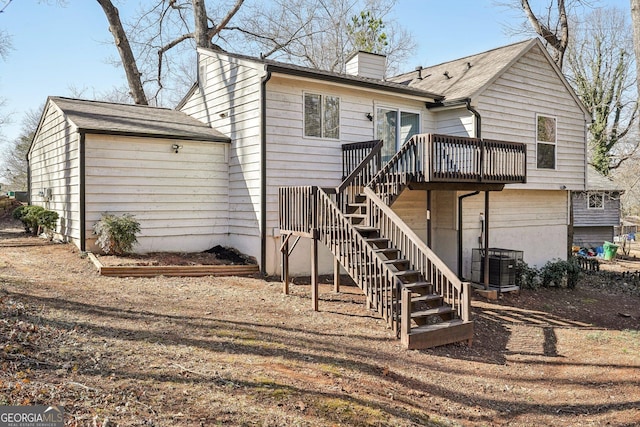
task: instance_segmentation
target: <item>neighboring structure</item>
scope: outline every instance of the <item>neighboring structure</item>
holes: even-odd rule
[[[201,251],[227,242],[228,204],[228,168],[229,138],[181,112],[168,109],[51,97],[47,101],[40,123],[28,153],[29,169],[29,189],[31,202],[56,211],[60,217],[57,232],[62,238],[75,244],[82,250],[95,250],[92,229],[103,213],[133,214],[143,226],[137,249],[142,252],[171,250],[176,251]]]
[[[614,242],[615,228],[620,226],[621,221],[620,198],[623,190],[608,178],[602,175],[594,167],[588,166],[588,185],[585,191],[572,192],[573,230],[573,244],[581,247],[592,248],[600,246],[606,241]]]
[[[200,49],[198,82],[177,108],[181,111],[50,98],[29,154],[32,203],[49,205],[61,213],[60,234],[91,247],[91,228],[102,212],[130,212],[142,220],[141,251],[203,249],[214,239],[256,257],[265,273],[274,274],[280,272],[277,188],[286,184],[337,186],[342,178],[342,144],[381,138],[387,140],[382,159],[388,159],[410,136],[424,132],[522,142],[527,146],[526,184],[508,185],[505,191],[492,193],[489,246],[521,249],[528,264],[543,264],[546,260],[566,255],[568,215],[566,191],[584,191],[585,125],[589,116],[537,38],[398,76],[391,81],[327,72],[266,60]],[[459,200],[465,189],[437,189],[432,192],[431,226],[433,250],[455,271],[458,260],[458,204],[463,202],[462,245],[463,277],[470,277],[471,252],[482,233],[480,215],[484,208],[482,195]],[[425,191],[406,191],[395,204],[402,217],[426,240],[427,232]],[[86,178],[80,181],[79,143],[84,140],[89,148],[95,139],[109,149],[108,158],[95,163],[85,158]],[[207,165],[197,153],[201,147],[229,154],[228,171],[218,163],[228,154],[222,154]],[[379,61],[366,61],[356,54],[349,69],[357,72],[359,64],[367,64],[367,76]],[[303,256],[292,264],[293,273],[309,272],[310,260]],[[70,164],[54,174],[39,164],[43,161]],[[99,181],[100,191],[85,187],[86,201],[80,202],[81,185],[94,186]],[[165,217],[159,219],[142,213],[151,207]],[[223,193],[223,202],[213,201],[209,194]],[[184,122],[198,130],[195,134],[185,133]],[[170,149],[174,142],[185,147],[176,154]],[[192,117],[212,127],[194,127]],[[164,183],[163,187],[147,186],[144,180]],[[553,239],[538,239],[542,230]],[[38,194],[49,188],[51,199]],[[231,141],[231,145],[217,145],[210,142]],[[330,271],[331,262],[324,264],[323,271]],[[204,194],[209,204],[197,201]],[[186,243],[183,236],[199,243]],[[188,175],[179,168],[189,166]],[[97,150],[95,156],[108,155]]]

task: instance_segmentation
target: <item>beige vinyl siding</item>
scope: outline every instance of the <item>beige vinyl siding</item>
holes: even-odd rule
[[[436,121],[433,133],[466,137],[475,137],[475,120],[473,114],[464,108],[458,108],[456,109],[440,111],[436,113]]]
[[[260,259],[260,225],[261,137],[260,96],[262,65],[210,52],[200,52],[199,61],[205,65],[200,70],[206,70],[206,76],[201,76],[199,87],[181,109],[185,113],[215,128],[231,138],[228,181],[229,189],[229,244],[246,253]]]
[[[527,185],[513,185],[512,188],[522,188],[556,190],[562,185],[571,190],[583,190],[585,181],[585,115],[569,91],[563,84],[538,47],[528,52],[486,90],[479,99],[477,108],[482,116],[482,137],[487,138],[527,143]],[[536,168],[536,113],[557,118],[556,170]]]
[[[374,139],[374,122],[367,119],[366,114],[374,112],[377,105],[382,105],[420,112],[422,130],[430,129],[433,123],[432,115],[424,108],[424,101],[410,100],[382,93],[375,93],[354,88],[348,88],[284,76],[274,75],[268,83],[266,100],[267,146],[267,270],[270,274],[277,273],[279,266],[279,239],[277,235],[278,219],[278,188],[282,186],[314,185],[324,187],[335,187],[340,184],[342,176],[342,145],[346,143],[367,141]],[[310,93],[340,97],[340,140],[308,137],[304,137],[303,120],[303,93]],[[292,259],[292,273],[308,274],[308,247],[300,242]],[[322,273],[331,273],[332,264],[329,253],[325,251],[321,263]]]
[[[95,237],[92,233],[92,228],[104,212],[119,215],[126,213],[134,215],[141,225],[136,252],[170,251],[177,252],[197,252],[219,245],[227,245],[228,221],[228,188],[226,179],[228,175],[228,144],[224,143],[189,141],[179,141],[168,139],[87,134],[85,141],[85,205],[88,248],[94,247]],[[177,154],[171,146],[176,143],[182,146]]]
[[[340,184],[342,172],[342,145],[347,143],[367,141],[374,139],[374,122],[367,120],[366,113],[373,113],[376,105],[381,105],[421,112],[422,130],[432,124],[430,113],[424,107],[424,102],[408,100],[383,94],[373,95],[369,92],[274,76],[268,83],[267,98],[267,149],[268,227],[277,226],[278,212],[277,190],[279,186],[302,185],[313,185],[334,187]],[[306,92],[340,97],[340,140],[307,137],[303,137],[303,96]]]
[[[59,217],[56,233],[58,237],[66,241],[70,241],[80,247],[80,190],[79,167],[79,137],[74,128],[65,118],[58,108],[50,102],[47,102],[39,131],[35,138],[28,156],[31,176],[29,192],[32,204],[44,207],[58,213]],[[51,195],[49,202],[41,195],[50,189]]]
[[[531,265],[541,266],[548,261],[555,258],[566,259],[567,251],[568,215],[566,191],[504,190],[500,192],[490,192],[489,231],[489,247],[511,249],[524,251],[524,261]],[[484,192],[478,195],[465,199],[463,205],[463,270],[465,277],[470,277],[471,249],[479,247],[480,225],[479,214],[484,211]]]

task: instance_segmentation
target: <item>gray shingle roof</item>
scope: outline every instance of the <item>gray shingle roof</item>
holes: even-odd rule
[[[471,98],[486,87],[490,82],[504,71],[516,60],[536,43],[536,39],[532,39],[499,48],[421,69],[422,80],[418,78],[418,71],[414,71],[394,77],[390,80],[413,87],[441,94],[448,100]]]
[[[230,138],[216,130],[182,112],[165,108],[82,100],[59,97],[50,97],[49,100],[59,107],[69,119],[73,123],[81,130],[90,132],[160,137],[175,139],[230,142]]]
[[[379,90],[405,94],[439,100],[443,97],[438,93],[419,87],[411,87],[405,84],[399,83],[392,79],[383,80],[351,75],[290,64],[266,58],[258,58],[240,54],[214,51],[209,49],[201,49],[204,51],[209,51],[216,54],[222,54],[234,58],[246,60],[265,65],[267,69],[273,72],[285,74],[302,76],[315,79],[328,81],[355,86],[365,87]]]

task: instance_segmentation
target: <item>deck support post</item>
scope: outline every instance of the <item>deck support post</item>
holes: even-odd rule
[[[483,243],[485,251],[484,262],[484,273],[483,282],[485,289],[489,289],[489,255],[488,251],[489,247],[489,223],[490,219],[489,212],[489,191],[485,191],[484,210],[484,215],[485,219],[484,224],[484,241]]]
[[[334,281],[333,279],[334,287],[334,292],[339,294],[340,290],[340,264],[338,258],[334,258]]]
[[[427,217],[427,246],[432,249],[432,221],[431,217],[432,203],[432,192],[431,190],[427,190],[427,213],[426,211]]]
[[[288,296],[289,292],[289,284],[290,280],[289,273],[289,239],[291,235],[290,234],[286,235],[282,235],[281,238],[283,241],[281,247],[281,254],[282,260],[281,265],[282,269],[281,274],[281,279],[283,283],[283,293]]]
[[[319,272],[318,263],[318,234],[317,230],[313,230],[312,244],[311,261],[311,291],[312,307],[314,311],[318,311],[318,299],[319,283],[318,270]]]

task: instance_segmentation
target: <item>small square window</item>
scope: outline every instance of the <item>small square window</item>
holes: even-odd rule
[[[604,194],[602,193],[589,193],[588,196],[588,209],[604,209]]]

